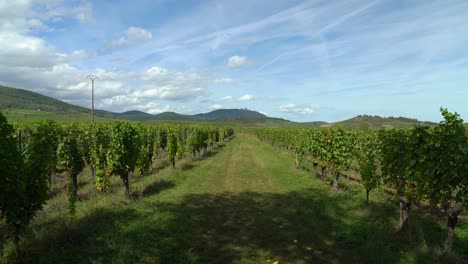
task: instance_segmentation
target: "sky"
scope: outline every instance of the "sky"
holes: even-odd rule
[[[91,74],[100,77],[95,83],[95,108],[119,112],[138,110],[153,114],[170,111],[186,114],[202,113],[223,108],[247,108],[272,116],[297,121],[322,121],[333,122],[364,114],[386,116],[402,116],[431,121],[441,121],[440,106],[455,111],[468,121],[468,1],[376,0],[319,1],[273,0],[221,0],[217,1],[123,0],[0,0],[0,84],[33,91],[85,107],[91,107],[91,83],[87,76]]]

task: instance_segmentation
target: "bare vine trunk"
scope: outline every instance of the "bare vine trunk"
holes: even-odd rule
[[[172,168],[175,168],[175,157],[172,157],[171,160]]]
[[[366,205],[369,205],[369,196],[371,189],[367,188],[366,189]]]
[[[74,174],[73,172],[71,176],[72,184],[72,194],[75,196],[73,197],[77,197],[78,183],[77,177],[79,173],[74,172]]]
[[[149,153],[151,154],[148,154],[149,162],[150,163],[149,165],[149,169],[152,173],[153,167],[153,153]]]
[[[332,191],[337,192],[339,189],[339,178],[340,174],[337,172],[335,172],[331,174],[335,177],[333,177],[333,182]]]
[[[443,253],[443,257],[446,257],[452,251],[454,239],[455,239],[455,228],[458,221],[458,216],[461,211],[461,209],[457,208],[449,208],[451,209],[446,209],[447,217],[447,236],[444,245]]]
[[[94,180],[95,178],[95,168],[92,164],[90,167],[91,171],[91,175]]]
[[[295,168],[298,169],[299,169],[299,162],[298,155],[299,154],[295,153]]]
[[[313,172],[314,176],[317,176],[318,175],[317,168],[317,162],[314,162],[313,165]]]
[[[131,197],[129,187],[129,175],[128,173],[124,173],[120,175],[120,176],[125,188],[125,197],[126,199],[130,199]]]
[[[399,231],[404,231],[408,230],[409,226],[409,214],[411,207],[411,202],[406,200],[404,196],[405,195],[400,194],[399,200],[400,202],[400,216],[399,227]]]
[[[400,216],[398,230],[401,231],[407,231],[409,227],[409,214],[411,207],[411,201],[410,201],[406,199],[404,194],[404,190],[406,183],[405,179],[401,178],[399,183],[397,187],[397,192],[399,196],[400,210]]]
[[[322,181],[325,180],[326,176],[326,168],[324,167],[322,167],[321,179]]]

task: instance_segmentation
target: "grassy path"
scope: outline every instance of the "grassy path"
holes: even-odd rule
[[[80,179],[78,213],[74,224],[67,224],[66,195],[63,191],[66,181],[58,179],[54,186],[55,194],[35,221],[32,234],[23,241],[27,262],[58,263],[273,263],[277,261],[281,263],[428,263],[437,262],[436,255],[439,251],[445,234],[440,225],[427,218],[415,215],[412,219],[415,226],[409,236],[395,234],[393,228],[397,219],[396,201],[379,192],[371,195],[371,205],[366,208],[364,193],[358,186],[344,185],[342,192],[336,194],[329,192],[330,185],[315,178],[307,171],[298,171],[294,169],[292,156],[259,141],[252,135],[241,134],[203,160],[193,161],[187,159],[178,162],[177,169],[166,168],[143,178],[135,177],[131,178],[131,188],[136,199],[130,203],[123,202],[123,191],[117,178],[113,180],[110,193],[97,195],[90,178],[85,172]],[[457,230],[456,256],[461,260],[468,247],[467,224]],[[0,263],[12,260],[12,246],[6,243]]]

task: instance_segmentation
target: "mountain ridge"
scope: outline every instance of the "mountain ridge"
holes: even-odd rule
[[[119,113],[102,110],[94,110],[97,116],[135,121],[189,121],[222,122],[255,123],[269,125],[300,127],[327,127],[340,125],[347,128],[368,129],[402,127],[410,127],[417,124],[430,125],[435,125],[438,123],[424,121],[403,117],[384,117],[368,115],[361,115],[345,120],[333,123],[329,123],[322,121],[300,122],[295,122],[281,118],[269,117],[259,112],[243,108],[245,109],[220,109],[205,113],[190,115],[171,112],[166,112],[155,114],[151,114],[137,110],[133,110]],[[8,87],[0,85],[0,110],[25,109],[51,112],[59,114],[89,114],[91,110],[87,108],[71,104],[60,100],[27,90]]]

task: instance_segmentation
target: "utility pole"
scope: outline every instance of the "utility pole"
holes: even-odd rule
[[[91,119],[93,125],[94,123],[94,82],[97,78],[98,79],[100,78],[94,75],[89,75],[87,76],[92,82],[92,104]]]

